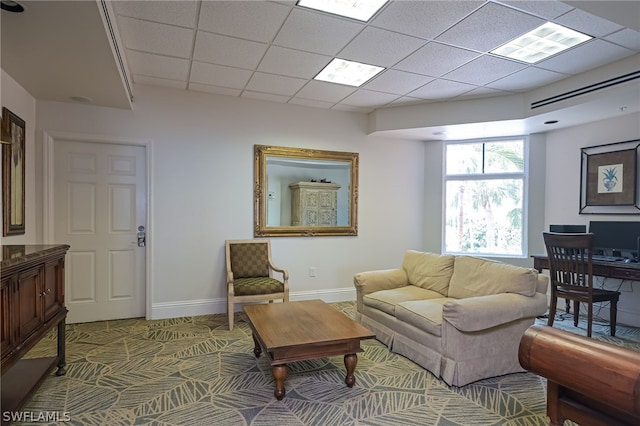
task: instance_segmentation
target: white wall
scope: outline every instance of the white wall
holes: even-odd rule
[[[640,215],[579,215],[581,148],[609,143],[620,142],[640,138],[640,114],[634,113],[577,127],[554,131],[547,134],[545,214],[545,230],[551,224],[582,224],[587,225],[590,220],[623,221],[631,220],[640,221]],[[598,278],[597,282],[603,284],[605,288],[618,290],[622,293],[618,306],[618,323],[640,326],[640,282],[624,281]],[[608,309],[602,309],[599,315],[608,320],[609,316]]]
[[[396,267],[401,263],[404,250],[422,246],[423,200],[422,196],[424,144],[418,142],[402,141],[366,136],[366,115],[243,99],[138,86],[135,90],[134,111],[129,111],[74,104],[39,101],[37,107],[38,138],[44,130],[152,140],[152,227],[148,230],[152,269],[153,303],[157,316],[206,312],[210,310],[225,312],[224,239],[252,238],[253,222],[253,144],[260,144],[355,152],[360,153],[359,198],[359,235],[355,237],[324,237],[272,238],[274,262],[290,271],[291,298],[324,298],[328,300],[354,300],[352,279],[354,273],[365,270]],[[317,277],[309,277],[309,267],[316,267]]]

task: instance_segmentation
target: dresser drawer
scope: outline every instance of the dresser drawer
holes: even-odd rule
[[[612,268],[611,275],[612,278],[615,278],[636,281],[640,281],[640,267],[635,267],[623,268],[617,267],[619,268]]]

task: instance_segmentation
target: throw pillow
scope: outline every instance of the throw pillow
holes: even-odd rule
[[[451,278],[454,268],[454,255],[443,255],[432,253],[409,250],[405,253],[402,267],[406,271],[409,283],[429,290],[435,291],[444,296],[448,295],[449,282]]]
[[[535,294],[538,274],[536,270],[512,265],[497,261],[469,256],[456,256],[454,271],[450,281],[449,290],[449,296],[456,299],[504,293],[515,293],[530,297]]]

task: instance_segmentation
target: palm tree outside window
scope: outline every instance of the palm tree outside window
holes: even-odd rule
[[[503,256],[524,256],[524,225],[526,221],[524,214],[527,140],[523,138],[499,139],[447,142],[445,146],[445,203],[443,253]]]

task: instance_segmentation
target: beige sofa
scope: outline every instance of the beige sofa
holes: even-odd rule
[[[376,334],[377,338],[395,352],[405,356],[427,369],[450,385],[461,386],[484,378],[524,371],[518,362],[518,347],[525,330],[534,323],[536,317],[546,312],[548,278],[534,270],[476,257],[445,255],[412,251],[406,251],[401,268],[357,273],[354,278],[357,295],[357,320]]]

